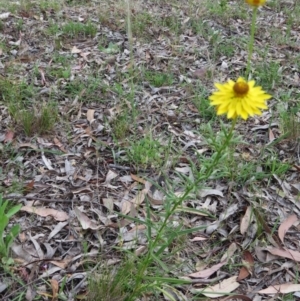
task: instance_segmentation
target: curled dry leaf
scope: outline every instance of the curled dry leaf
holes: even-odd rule
[[[278,231],[278,235],[283,244],[284,242],[284,237],[289,228],[298,220],[297,216],[294,214],[295,215],[291,215],[285,220],[283,222],[279,227]]]
[[[279,293],[284,294],[288,294],[288,293],[300,291],[300,284],[286,283],[284,284],[269,286],[268,288],[258,291],[258,293],[263,294],[277,294]]]
[[[238,276],[234,276],[229,278],[213,286],[205,288],[206,289],[194,289],[190,291],[193,293],[199,293],[205,295],[206,297],[213,298],[217,298],[221,297],[225,294],[227,294],[233,291],[238,288],[240,284],[236,281]]]
[[[111,181],[119,175],[115,172],[111,170],[109,170],[106,176],[105,182],[100,185],[113,189],[115,189],[118,187],[111,185]]]
[[[69,217],[67,213],[50,208],[42,207],[36,208],[38,207],[27,206],[23,206],[20,211],[24,211],[29,213],[33,213],[43,217],[52,216],[53,216],[55,220],[60,221],[64,221],[68,219]]]
[[[240,225],[240,231],[242,235],[246,232],[252,220],[252,217],[253,215],[251,206],[248,206],[244,216],[242,217]]]
[[[56,301],[58,298],[59,283],[58,282],[56,279],[51,279],[50,282],[52,290],[52,301]]]
[[[242,280],[248,277],[250,274],[247,268],[243,266],[240,270],[239,273],[237,280],[238,281]]]
[[[245,262],[246,262],[251,266],[253,266],[254,262],[254,259],[252,255],[249,251],[248,252],[247,250],[243,252],[243,258]]]
[[[145,184],[147,181],[136,175],[132,174],[130,174],[130,175],[133,180],[143,184]]]
[[[251,274],[253,269],[254,261],[252,254],[248,251],[244,251],[243,254],[243,262],[244,266],[240,269],[239,275],[237,281],[239,281],[246,278]]]

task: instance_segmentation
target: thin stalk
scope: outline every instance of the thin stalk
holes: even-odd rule
[[[246,77],[247,81],[250,73],[251,62],[253,53],[254,39],[255,32],[256,26],[257,12],[258,8],[256,7],[254,7],[253,10],[251,27],[249,44],[248,49],[248,55],[246,71]]]

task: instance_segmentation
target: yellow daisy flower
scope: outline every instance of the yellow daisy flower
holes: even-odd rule
[[[252,80],[248,82],[241,77],[239,77],[236,82],[230,80],[224,84],[220,84],[216,83],[215,86],[218,90],[212,94],[209,99],[214,107],[216,105],[217,115],[226,114],[227,112],[227,118],[236,118],[239,116],[246,120],[250,116],[257,115],[261,115],[260,109],[267,109],[266,100],[270,99],[271,95],[268,94],[259,86],[254,87],[256,81]]]
[[[266,0],[246,0],[246,4],[247,3],[252,6],[259,7],[257,6],[261,6],[265,4]]]

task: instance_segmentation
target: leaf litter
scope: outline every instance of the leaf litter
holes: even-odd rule
[[[154,21],[140,32],[134,27],[133,55],[137,66],[145,66],[146,70],[160,75],[170,73],[173,78],[161,85],[139,70],[142,81],[138,83],[134,101],[139,110],[136,121],[141,139],[151,125],[152,136],[158,141],[171,140],[179,152],[174,155],[178,160],[165,165],[163,172],[150,166],[139,166],[125,158],[134,127],[121,128],[129,138],[116,142],[116,122],[135,108],[126,98],[131,89],[127,75],[130,70],[130,48],[126,34],[124,9],[118,0],[110,4],[97,1],[72,6],[66,3],[57,10],[50,5],[42,10],[37,1],[32,1],[32,8],[20,7],[13,13],[3,10],[0,15],[2,25],[1,68],[13,83],[25,82],[38,92],[31,99],[47,103],[50,94],[57,101],[61,117],[51,132],[42,136],[37,134],[34,139],[25,136],[19,126],[12,127],[12,121],[6,105],[1,101],[1,157],[3,165],[1,172],[1,189],[11,200],[15,199],[25,205],[12,222],[21,224],[22,232],[11,247],[19,275],[27,285],[26,300],[33,300],[36,294],[55,300],[62,284],[66,280],[65,295],[72,295],[72,287],[79,285],[85,276],[82,271],[83,257],[95,262],[102,248],[118,263],[120,259],[114,247],[134,250],[136,254],[143,254],[147,244],[143,222],[148,203],[151,209],[153,221],[157,222],[164,209],[166,198],[170,192],[179,197],[185,192],[181,185],[183,176],[194,182],[195,170],[191,163],[211,154],[212,147],[199,129],[199,125],[208,123],[194,101],[200,92],[193,89],[201,84],[211,90],[213,82],[235,77],[245,66],[245,54],[233,37],[245,35],[249,18],[214,18],[204,5],[194,10],[181,3],[164,3],[158,7],[149,1],[139,2],[132,12],[137,19],[145,11],[153,18],[175,18],[181,26],[180,33],[176,33],[165,23],[158,25]],[[250,300],[254,297],[267,300],[263,295],[284,294],[298,291],[296,262],[300,261],[299,244],[299,172],[297,168],[288,172],[284,179],[274,174],[272,180],[261,179],[254,182],[236,183],[220,178],[210,179],[206,185],[188,197],[178,209],[172,220],[188,228],[205,227],[189,236],[184,251],[178,253],[185,266],[173,264],[176,276],[191,278],[192,287],[181,286],[179,294],[174,288],[165,288],[183,300],[190,299],[195,292],[210,298],[224,298],[224,294],[233,292],[237,299]],[[261,150],[278,139],[282,130],[267,111],[261,118],[254,118],[236,130],[247,140],[239,145],[233,156],[250,161],[265,155]],[[296,61],[297,46],[271,44],[270,57],[284,66],[283,79],[280,89],[290,90],[289,83],[298,90],[299,70],[288,60]],[[62,32],[64,17],[68,21],[93,20],[96,26],[96,37],[75,35]],[[264,17],[259,19],[260,28],[283,28],[289,17],[268,5],[263,10]],[[280,142],[276,149],[282,162],[292,160],[295,166],[299,165],[296,151],[291,151],[290,143],[287,139]],[[10,300],[19,293],[9,289],[7,276],[2,275],[0,288],[2,300]],[[234,46],[231,54],[215,53],[226,39],[231,39]],[[47,28],[51,28],[53,22],[59,24],[61,32],[55,38],[47,36]],[[259,31],[257,43],[271,43],[269,30]],[[299,34],[299,24],[294,23],[290,32],[292,42]],[[197,270],[199,258],[205,262],[207,269]],[[87,286],[84,281],[75,291],[83,293]],[[20,193],[15,191],[17,182],[25,182]],[[233,9],[242,10],[238,1],[231,1]],[[42,278],[46,278],[50,285],[50,290],[43,286]],[[169,294],[161,293],[160,300],[168,300]],[[203,31],[199,32],[195,24],[203,25]],[[257,171],[261,172],[268,167],[263,166]],[[166,185],[173,180],[171,189]],[[258,61],[264,59],[255,54]],[[285,2],[279,5],[293,5]]]

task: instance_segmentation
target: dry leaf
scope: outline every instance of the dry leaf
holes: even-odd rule
[[[51,279],[50,282],[52,289],[52,301],[54,301],[58,300],[58,295],[59,285],[57,280],[55,279]]]
[[[188,275],[188,277],[195,278],[207,278],[217,271],[223,266],[225,265],[227,261],[224,261],[217,264],[207,269],[197,272],[193,273]]]
[[[206,297],[213,298],[218,298],[225,294],[227,294],[233,291],[237,288],[238,288],[240,284],[237,281],[236,283],[237,276],[234,276],[224,280],[218,284],[214,285],[215,286],[208,287],[204,289],[194,289],[190,291],[193,293],[199,293],[205,295]]]
[[[258,291],[258,293],[263,294],[279,294],[277,293],[286,294],[288,293],[300,291],[300,284],[286,283],[284,284],[269,286],[268,288]]]
[[[102,184],[110,184],[111,180],[117,177],[118,175],[117,173],[111,170],[109,170],[106,176],[105,182]]]
[[[79,49],[75,46],[73,46],[71,50],[71,51],[72,54],[76,54],[81,53],[82,50]]]
[[[24,190],[25,195],[26,194],[32,191],[34,187],[34,183],[35,183],[33,179],[31,182],[27,183],[23,190]]]
[[[220,190],[214,189],[201,189],[199,192],[199,196],[203,198],[207,196],[212,195],[223,197],[224,196],[222,192]]]
[[[52,230],[47,239],[47,241],[48,241],[58,233],[59,233],[59,231],[65,227],[68,223],[68,221],[66,222],[61,222],[57,223],[57,226],[56,224],[53,230]]]
[[[0,20],[2,20],[6,19],[10,16],[10,12],[5,12],[7,13],[1,13],[0,16]]]
[[[192,239],[190,239],[191,242],[204,241],[208,239],[209,238],[203,237],[195,237]]]
[[[271,128],[269,130],[269,142],[272,142],[275,138],[275,136]]]
[[[267,251],[274,255],[276,255],[282,257],[291,259],[295,261],[300,262],[300,252],[295,251],[287,249],[270,248],[266,248]]]
[[[65,269],[69,263],[71,261],[69,260],[65,260],[57,261],[55,260],[51,261],[53,260],[49,261],[54,265],[62,269]]]
[[[248,206],[246,210],[245,215],[242,217],[240,225],[240,232],[243,236],[247,230],[252,220],[252,215],[253,215],[251,206]]]
[[[239,274],[237,280],[238,281],[242,280],[248,277],[250,274],[247,268],[246,267],[242,267],[239,272]]]
[[[121,210],[122,214],[126,215],[127,214],[131,211],[131,207],[134,205],[132,203],[128,201],[124,201],[122,204],[122,206]]]
[[[241,299],[245,301],[252,301],[252,299],[246,296],[242,295],[233,295],[229,296],[219,301],[226,301],[237,300]]]
[[[133,198],[130,202],[136,206],[134,207],[136,207],[140,206],[143,202],[148,192],[147,189],[143,189],[143,190],[138,192],[136,196],[136,197]]]
[[[291,215],[285,220],[283,222],[279,227],[278,231],[278,235],[283,244],[284,242],[284,237],[289,228],[298,220],[297,216],[294,214],[295,215]]]
[[[237,247],[236,243],[232,243],[229,247],[226,253],[225,252],[221,259],[222,263],[224,261],[228,262],[226,261],[231,258],[237,249]]]
[[[88,108],[87,115],[87,119],[90,123],[94,120],[94,116],[95,110],[89,109]]]
[[[243,252],[243,259],[248,263],[251,265],[255,264],[254,263],[254,260],[252,254],[248,251],[247,250]]]
[[[5,143],[14,141],[13,140],[14,136],[14,132],[10,130],[8,130],[5,135],[4,142]]]
[[[133,180],[143,184],[147,183],[145,182],[147,181],[141,178],[136,175],[132,174],[130,174],[130,175]]]
[[[80,210],[77,206],[76,208],[75,206],[74,211],[81,225],[84,230],[87,229],[97,230],[103,226],[101,225],[97,225],[97,223],[89,218],[89,217],[82,212]]]
[[[52,168],[50,159],[46,158],[45,155],[42,155],[42,159],[45,165],[49,170],[53,170],[53,166]]]
[[[61,151],[66,152],[66,151],[63,146],[63,144],[59,141],[60,140],[55,137],[53,140],[54,143]]]
[[[33,213],[43,217],[52,216],[53,216],[55,220],[60,221],[64,221],[68,219],[69,217],[67,213],[50,208],[42,207],[36,208],[38,207],[27,206],[23,206],[20,211],[24,211],[29,213]]]
[[[114,207],[114,200],[111,198],[104,198],[102,199],[103,205],[104,206],[110,211],[108,212],[112,212]]]

